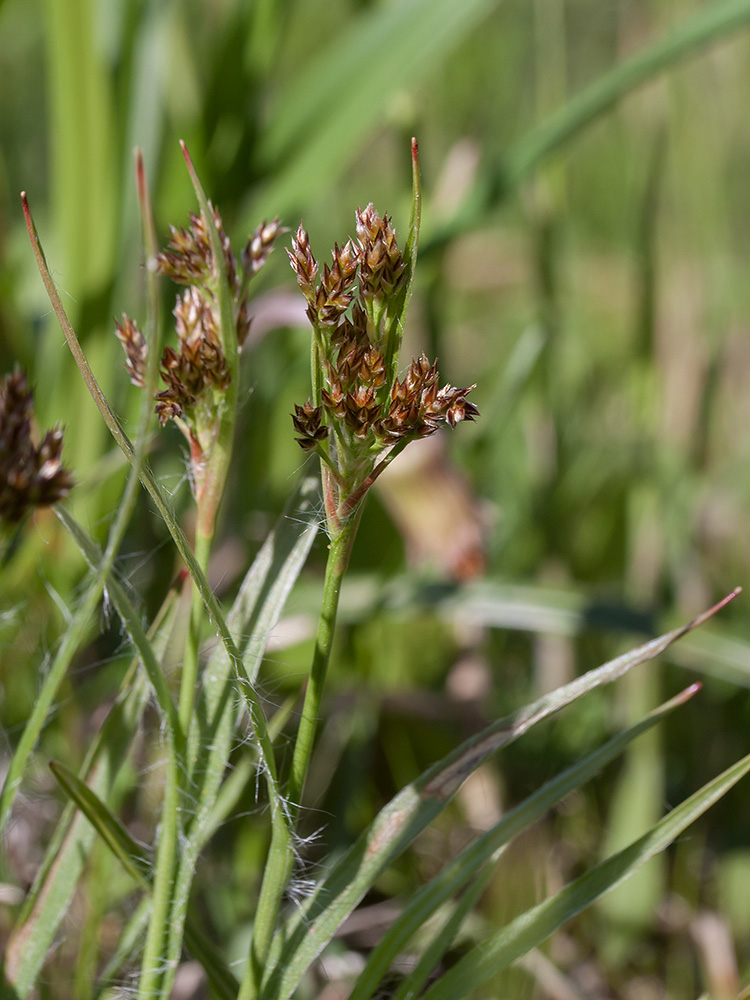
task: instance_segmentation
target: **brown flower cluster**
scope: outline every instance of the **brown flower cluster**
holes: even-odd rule
[[[311,401],[296,407],[293,419],[299,443],[304,450],[314,450],[329,436],[331,428],[342,441],[365,443],[371,455],[405,440],[427,437],[447,422],[453,427],[462,420],[473,421],[479,409],[465,398],[474,387],[455,388],[449,385],[439,388],[437,367],[423,356],[412,362],[401,381],[389,361],[389,338],[400,319],[406,265],[389,216],[381,217],[371,204],[356,213],[357,241],[334,247],[332,265],[325,264],[321,273],[310,248],[308,236],[301,225],[293,241],[289,259],[308,303],[307,314],[312,325],[321,360],[322,380],[320,404],[315,407]]]
[[[190,286],[177,300],[174,311],[179,350],[167,345],[163,351],[160,371],[167,388],[157,393],[156,410],[162,427],[170,419],[186,417],[185,411],[193,411],[200,398],[211,389],[225,389],[231,380],[220,341],[215,313],[195,286]]]
[[[211,300],[215,299],[214,290],[219,277],[205,220],[202,215],[191,213],[189,228],[171,226],[169,247],[156,256],[156,269],[177,283],[198,287]],[[238,347],[242,347],[249,331],[250,321],[247,288],[248,281],[263,267],[278,236],[287,231],[279,224],[278,218],[269,223],[264,220],[249,237],[238,264],[218,211],[212,207],[213,217],[223,251],[226,274],[234,302]]]
[[[60,427],[47,432],[37,448],[32,439],[33,392],[29,389],[26,374],[20,371],[16,371],[0,380],[0,520],[10,523],[18,523],[27,511],[34,507],[51,505],[64,498],[72,488],[73,482],[70,472],[63,467],[61,459],[63,433]]]
[[[193,436],[198,436],[194,426],[197,408],[215,391],[226,389],[232,380],[224,352],[218,316],[217,291],[220,278],[205,220],[202,215],[191,214],[189,228],[171,227],[169,245],[155,259],[156,271],[187,287],[178,297],[174,311],[178,346],[166,346],[161,357],[160,373],[166,387],[156,395],[156,411],[162,426],[172,419],[184,420]],[[276,219],[269,223],[264,221],[250,236],[238,262],[233,252],[218,211],[211,209],[223,251],[226,275],[233,302],[237,344],[240,349],[246,339],[250,325],[248,286],[250,280],[264,265],[278,236],[285,231]],[[124,316],[122,323],[116,323],[116,332],[125,350],[127,371],[133,384],[143,387],[148,347],[142,333],[128,316]]]

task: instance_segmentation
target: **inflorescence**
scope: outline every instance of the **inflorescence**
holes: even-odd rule
[[[0,521],[12,524],[20,522],[27,511],[33,508],[52,505],[65,497],[73,486],[72,474],[62,465],[63,430],[58,428],[48,431],[38,446],[34,444],[32,433],[33,411],[33,391],[29,388],[26,374],[19,369],[0,380]]]
[[[159,373],[167,387],[156,394],[156,410],[161,426],[174,419],[194,444],[201,436],[200,432],[219,405],[218,396],[231,382],[219,320],[218,293],[219,274],[203,215],[191,214],[189,228],[171,227],[169,246],[155,258],[155,270],[177,283],[188,286],[177,298],[174,313],[178,347],[164,347]],[[265,264],[277,237],[285,231],[276,219],[269,223],[264,221],[251,235],[238,261],[225,234],[218,211],[213,208],[213,218],[223,250],[225,271],[232,297],[236,340],[239,350],[243,346],[250,328],[248,282]],[[131,319],[125,315],[115,330],[125,350],[127,371],[134,385],[143,387],[148,350],[144,336]]]
[[[408,441],[429,436],[445,423],[453,427],[463,420],[474,421],[479,409],[465,397],[475,386],[459,388],[448,385],[440,387],[437,366],[424,356],[412,361],[402,378],[398,378],[398,352],[407,293],[407,264],[397,242],[396,233],[388,215],[381,217],[371,204],[356,213],[357,239],[333,250],[331,266],[325,263],[321,272],[311,250],[307,233],[300,225],[288,255],[307,303],[307,315],[313,329],[313,398],[295,409],[293,420],[298,442],[305,451],[316,451],[333,475],[340,492],[356,499],[380,471],[383,457],[401,450]]]

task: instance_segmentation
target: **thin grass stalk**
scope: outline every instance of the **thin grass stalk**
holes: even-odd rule
[[[203,473],[200,490],[196,490],[196,524],[195,559],[205,576],[207,571],[217,512],[225,487],[232,451],[236,417],[239,359],[235,315],[228,283],[224,251],[208,199],[198,177],[186,146],[181,142],[181,148],[202,215],[205,220],[216,271],[216,295],[219,312],[219,334],[230,378],[224,393],[220,411],[218,433],[207,458],[207,466]],[[201,593],[195,586],[180,689],[180,720],[186,732],[192,715],[198,671],[199,652],[203,611]]]
[[[323,689],[332,648],[336,619],[342,584],[361,517],[363,502],[343,521],[340,531],[331,541],[326,566],[322,602],[316,637],[313,659],[295,743],[288,788],[291,816],[295,821],[298,815],[310,762],[319,715]]]
[[[265,867],[253,929],[251,952],[237,1000],[254,1000],[259,996],[266,958],[275,929],[281,901],[290,877],[293,861],[293,834],[299,814],[305,782],[311,759],[325,679],[331,653],[341,588],[364,506],[361,502],[359,506],[345,521],[331,541],[326,566],[323,595],[313,658],[295,743],[287,794],[287,817],[280,817],[272,812],[272,839]]]

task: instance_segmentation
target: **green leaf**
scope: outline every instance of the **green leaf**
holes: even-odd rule
[[[750,771],[750,754],[720,775],[678,806],[648,832],[625,849],[612,856],[550,898],[514,920],[510,924],[470,951],[424,994],[424,1000],[458,1000],[546,939],[558,928],[639,869],[647,860],[666,848],[688,826],[714,804],[734,785]]]
[[[467,741],[396,795],[308,898],[284,923],[274,938],[261,994],[264,1000],[287,1000],[306,970],[381,873],[445,807],[465,779],[495,751],[513,742],[534,726],[593,689],[616,680],[636,665],[657,656],[672,643],[712,615],[737,594],[736,590],[721,602],[683,627],[671,631],[578,678],[507,718],[498,721]]]
[[[60,762],[52,761],[49,766],[55,778],[66,793],[86,817],[115,856],[135,881],[143,888],[150,888],[151,861],[142,847],[131,836],[119,820],[91,788],[79,779],[73,772]]]
[[[499,4],[499,0],[404,0],[371,6],[344,32],[334,33],[332,42],[304,66],[270,113],[258,153],[272,179],[261,198],[259,214],[282,214],[310,201],[319,191],[332,183],[369,133],[377,126],[395,95],[407,88],[416,88],[438,70],[444,59]]]
[[[452,943],[465,918],[471,913],[488,884],[493,870],[491,865],[487,865],[485,869],[475,878],[474,882],[464,893],[438,932],[430,942],[414,968],[402,982],[394,995],[393,1000],[409,1000],[421,995],[424,986],[433,970]]]
[[[8,982],[13,984],[19,998],[26,997],[33,987],[67,910],[96,835],[93,827],[71,804],[66,808],[56,826],[54,835],[8,942],[6,952],[5,971]],[[120,696],[105,720],[90,748],[80,774],[100,796],[106,796],[114,785],[120,768],[126,759],[129,745],[147,703],[149,692],[145,677],[134,662],[124,677]]]
[[[683,704],[699,690],[699,685],[693,685],[553,779],[505,815],[497,824],[464,850],[415,895],[370,954],[365,968],[358,978],[349,1000],[369,1000],[397,956],[405,947],[413,935],[437,909],[458,892],[489,862],[496,859],[500,850],[572,791],[580,787],[620,754],[635,738],[648,730],[677,707]]]
[[[486,175],[482,176],[456,215],[427,236],[426,250],[442,245],[461,232],[470,230],[483,224],[489,211],[533,172],[542,161],[568,143],[629,93],[661,74],[683,59],[701,50],[723,36],[730,35],[750,22],[750,0],[726,0],[699,5],[691,16],[686,17],[674,28],[600,76],[558,110],[518,139]]]
[[[192,726],[188,754],[190,809],[186,811],[187,817],[174,884],[167,955],[170,962],[178,960],[182,945],[182,924],[199,854],[215,827],[216,802],[234,739],[234,723],[237,711],[236,677],[233,663],[224,646],[218,645],[203,672],[196,712],[196,725]],[[317,532],[318,480],[308,476],[291,497],[275,528],[269,535],[245,577],[228,618],[228,626],[237,638],[238,651],[243,658],[243,672],[249,683],[255,683],[270,632],[277,622],[292,588],[304,564]]]
[[[122,587],[113,576],[108,581],[107,588],[114,607],[129,635],[143,665],[164,718],[173,734],[180,734],[180,728],[175,705],[156,653],[143,628],[140,615],[133,606]],[[62,505],[57,505],[56,513],[76,543],[89,564],[95,569],[102,559],[98,547],[73,517]]]

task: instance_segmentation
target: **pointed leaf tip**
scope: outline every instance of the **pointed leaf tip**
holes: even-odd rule
[[[142,151],[139,146],[134,148],[134,160],[136,177],[136,181],[139,199],[142,203],[146,196],[146,186],[145,171]]]
[[[184,158],[188,166],[189,170],[193,171],[193,165],[192,160],[185,142],[180,139],[179,142]]]
[[[695,618],[684,627],[685,632],[689,631],[702,624],[727,605],[742,592],[742,586],[737,586],[728,594],[718,602]]]

